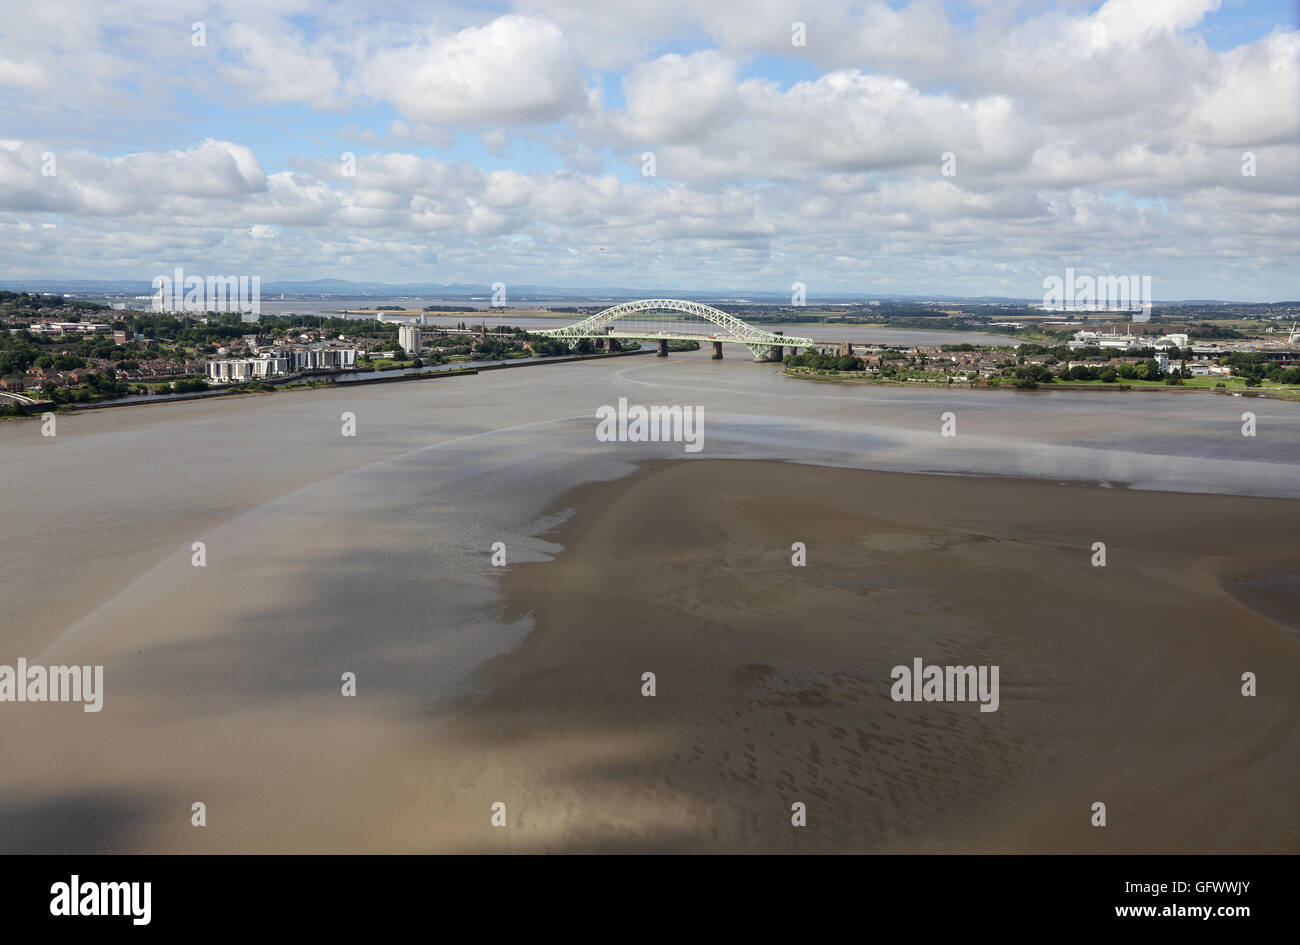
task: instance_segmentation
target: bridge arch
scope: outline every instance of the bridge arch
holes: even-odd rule
[[[543,336],[569,341],[576,341],[583,338],[627,337],[657,340],[690,340],[745,344],[757,360],[771,360],[774,351],[786,346],[793,348],[815,348],[818,344],[814,339],[780,335],[752,326],[724,311],[699,302],[674,299],[645,299],[617,304],[570,326],[537,332]],[[668,329],[660,331],[632,330],[621,332],[616,326],[620,320],[634,317],[639,314],[657,311],[675,312],[698,317],[722,330],[710,333]]]

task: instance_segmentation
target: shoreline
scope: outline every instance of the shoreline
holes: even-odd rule
[[[301,375],[271,385],[282,391],[312,389],[318,390],[354,386],[361,386],[427,379],[437,377],[474,375],[487,371],[509,369],[548,364],[615,358],[627,355],[644,355],[650,353],[653,348],[613,353],[519,359],[514,363],[487,364],[475,367],[473,362],[464,362],[464,367],[450,367],[440,370],[424,370],[413,374],[402,369],[393,369],[393,376],[339,381],[339,374],[321,375]],[[218,388],[200,392],[159,396],[153,399],[127,401],[120,399],[108,399],[81,404],[54,404],[44,401],[31,405],[33,412],[24,415],[0,417],[0,421],[7,420],[39,419],[42,412],[73,413],[106,408],[146,406],[214,399],[229,396],[265,393],[265,391],[222,389]],[[40,412],[35,408],[52,406],[53,410]],[[311,384],[314,379],[325,382],[320,386]],[[306,382],[303,386],[294,387],[299,381]],[[459,366],[462,362],[451,362]]]
[[[920,379],[911,382],[870,378],[839,376],[822,376],[805,373],[798,373],[783,369],[782,376],[807,381],[856,385],[876,385],[900,387],[935,387],[943,389],[963,389],[977,391],[1008,390],[1024,393],[1060,391],[1087,392],[1097,391],[1121,393],[1155,391],[1182,394],[1205,393],[1287,401],[1300,401],[1300,391],[1286,388],[1219,388],[1185,385],[1137,385],[1120,383],[1108,384],[1076,384],[1067,382],[1041,383],[1031,388],[1020,388],[1012,384],[974,385],[967,381],[953,381],[950,385],[938,380]]]

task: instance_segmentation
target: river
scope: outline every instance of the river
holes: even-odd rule
[[[0,713],[0,737],[64,747],[31,755],[0,777],[12,814],[30,817],[77,849],[70,808],[102,827],[95,843],[120,849],[136,817],[164,832],[170,816],[184,827],[190,797],[219,796],[250,825],[274,816],[254,801],[260,788],[211,767],[224,751],[265,751],[318,779],[343,778],[360,756],[332,757],[334,738],[354,729],[365,746],[395,718],[439,719],[476,687],[474,668],[519,644],[531,625],[529,615],[507,616],[491,559],[496,546],[513,562],[545,560],[559,550],[540,536],[568,515],[551,504],[579,482],[616,480],[647,459],[748,458],[889,470],[1101,483],[1110,487],[1300,498],[1300,408],[1297,404],[1196,394],[938,389],[820,383],[784,377],[777,366],[735,357],[713,362],[704,351],[488,372],[431,382],[299,390],[58,416],[56,436],[43,436],[39,419],[0,422],[0,511],[5,523],[0,570],[5,575],[0,650],[13,657],[106,664],[110,689],[96,728],[51,707],[49,728],[28,736],[13,712]],[[690,455],[680,443],[607,443],[596,439],[596,411],[622,398],[635,405],[673,404],[703,408],[703,450]],[[341,700],[337,683],[344,671],[358,674],[365,699]],[[1243,411],[1256,413],[1256,437],[1242,436]],[[156,802],[129,787],[139,781],[160,797]],[[291,816],[311,817],[313,799]]]

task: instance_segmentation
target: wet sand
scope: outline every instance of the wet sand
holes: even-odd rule
[[[1295,636],[1224,591],[1217,574],[1295,572],[1300,504],[1289,500],[1138,492],[1050,482],[909,475],[757,462],[700,460],[652,463],[625,480],[581,486],[558,504],[577,512],[549,538],[565,547],[553,561],[514,566],[502,580],[514,616],[532,614],[537,626],[517,651],[492,662],[482,673],[491,695],[440,730],[394,749],[377,766],[368,805],[388,814],[375,836],[380,848],[414,850],[617,851],[870,851],[1293,852],[1299,849],[1300,653]],[[890,669],[917,657],[928,663],[1000,666],[1000,708],[984,714],[975,702],[893,702]],[[507,828],[490,826],[490,804],[506,804]],[[1106,803],[1107,827],[1091,827],[1093,802]],[[1257,674],[1258,696],[1242,696],[1242,673]],[[1106,542],[1107,567],[1092,566],[1092,543]],[[791,566],[792,542],[806,544],[807,566]],[[806,804],[807,826],[791,826],[793,803]],[[656,674],[656,696],[641,695],[645,672]]]

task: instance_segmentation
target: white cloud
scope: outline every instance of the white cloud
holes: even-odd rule
[[[712,126],[733,124],[739,113],[739,92],[736,82],[736,64],[713,51],[705,51],[685,56],[670,54],[633,69],[623,83],[627,106],[621,120],[622,130],[631,140],[675,144],[705,134]]]
[[[8,86],[31,89],[36,89],[46,84],[47,78],[44,70],[39,64],[30,62],[15,62],[0,56],[0,86]]]
[[[1201,38],[1212,0],[1110,0],[1092,13],[1081,4],[980,4],[958,22],[935,0],[906,3],[785,0],[519,0],[513,15],[443,4],[436,23],[296,0],[220,0],[206,13],[210,47],[190,46],[188,24],[149,0],[125,0],[121,17],[73,0],[50,0],[6,21],[0,85],[7,141],[0,143],[0,272],[126,273],[165,259],[210,258],[210,269],[403,279],[407,268],[444,267],[447,282],[510,276],[517,281],[788,286],[793,270],[812,283],[985,291],[1070,265],[1125,263],[1126,272],[1169,266],[1168,276],[1295,297],[1294,250],[1300,199],[1300,33],[1286,28],[1223,52]],[[794,21],[807,24],[807,47],[789,44]],[[657,178],[637,173],[646,150],[655,153]],[[57,154],[58,176],[39,173],[45,150]],[[341,150],[356,152],[356,177],[343,176]],[[1241,175],[1243,151],[1256,155],[1257,175]],[[956,155],[956,177],[940,173],[944,152]]]
[[[363,86],[371,94],[391,102],[408,119],[419,122],[444,122],[494,125],[550,121],[586,104],[586,96],[578,66],[568,49],[562,31],[552,23],[509,14],[483,27],[468,28],[450,36],[429,37],[409,46],[378,50],[363,67]]]
[[[319,48],[307,49],[298,38],[280,31],[270,35],[244,23],[234,23],[221,35],[223,52],[232,60],[223,70],[227,78],[245,88],[254,101],[267,103],[304,102],[326,107],[333,105],[339,92],[340,80],[332,62]]]
[[[1300,32],[1274,34],[1264,40],[1229,51],[1222,58],[1213,80],[1200,86],[1189,117],[1187,131],[1197,139],[1213,145],[1240,147],[1260,146],[1280,142],[1294,142],[1300,134]]]

